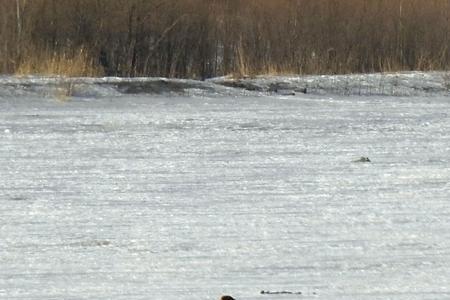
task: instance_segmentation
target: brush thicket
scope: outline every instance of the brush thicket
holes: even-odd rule
[[[157,76],[203,78],[227,74],[244,75],[274,73],[330,73],[375,72],[407,70],[448,70],[450,65],[450,0],[253,0],[98,0],[94,1],[78,0],[0,0],[0,41],[0,72],[7,73],[55,73],[86,75],[104,74],[122,76]]]

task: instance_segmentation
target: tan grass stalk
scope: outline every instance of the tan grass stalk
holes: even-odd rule
[[[102,69],[93,60],[88,54],[88,53],[83,47],[76,50],[67,49],[59,52],[41,51],[29,51],[22,59],[16,71],[16,75],[27,75],[31,74],[50,75],[62,75],[71,77],[82,76],[94,77],[102,75]]]

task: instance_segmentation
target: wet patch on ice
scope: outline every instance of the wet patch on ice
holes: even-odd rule
[[[111,244],[111,242],[107,240],[89,240],[85,241],[82,241],[70,243],[65,245],[65,246],[74,247],[80,247],[84,248],[93,247],[103,247],[110,246]]]
[[[28,198],[24,196],[20,195],[12,195],[14,196],[9,196],[9,200],[12,201],[24,201],[28,200]]]
[[[226,128],[232,131],[268,131],[273,129],[272,127],[254,122],[246,122],[248,123],[243,123],[235,124],[231,126],[229,126]]]
[[[286,290],[280,291],[267,291],[263,290],[259,293],[261,294],[270,295],[301,295],[304,294],[300,291],[284,291]]]

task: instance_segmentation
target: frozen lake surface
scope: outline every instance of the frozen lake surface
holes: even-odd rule
[[[129,86],[118,79],[100,85],[92,80],[61,88],[48,79],[1,77],[0,85],[0,299],[96,299],[217,300],[221,294],[230,294],[240,300],[344,299],[450,299],[450,98],[443,88],[435,93],[399,97],[378,93],[360,96],[353,93],[326,94],[326,90],[313,94],[286,96],[266,91],[238,92],[228,87],[212,87],[213,83],[192,84],[189,94],[170,93],[156,94],[124,92]],[[261,295],[260,290],[302,292],[302,295]],[[353,163],[361,156],[368,156],[372,163]]]

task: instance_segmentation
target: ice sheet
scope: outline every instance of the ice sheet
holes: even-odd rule
[[[215,299],[226,293],[243,300],[315,299],[448,299],[450,295],[450,104],[448,96],[397,97],[377,96],[249,94],[245,96],[209,94],[183,96],[116,93],[116,88],[102,94],[62,98],[33,93],[4,93],[0,101],[0,299],[178,299]],[[302,295],[260,295],[261,290],[302,292]],[[372,163],[354,163],[361,155],[370,157]]]

